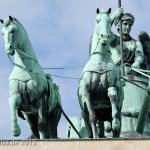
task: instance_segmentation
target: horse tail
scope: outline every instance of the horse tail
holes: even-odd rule
[[[46,74],[47,81],[48,83],[48,87],[47,100],[48,112],[49,114],[53,111],[57,104],[61,106],[61,98],[59,92],[59,88],[53,81],[50,75],[48,74]]]
[[[57,128],[59,121],[61,117],[62,112],[61,103],[61,98],[59,92],[59,88],[53,81],[50,75],[51,74],[46,74],[47,81],[48,85],[47,102],[48,111],[47,114],[47,138],[57,138]]]
[[[47,115],[47,138],[58,138],[57,127],[61,117],[62,111],[62,110],[59,104],[57,104],[53,110],[49,113]]]
[[[48,74],[47,73],[46,77],[48,81],[48,89],[50,93],[47,95],[49,96],[48,99],[48,116],[47,116],[48,118],[48,135],[49,133],[48,137],[51,138],[57,138],[57,128],[59,120],[60,120],[61,114],[63,114],[66,119],[75,131],[80,138],[81,138],[81,137],[77,130],[64,111],[61,104],[61,99],[59,91],[59,87],[54,83],[50,75]],[[50,127],[49,125],[50,123],[51,125]],[[51,123],[52,122],[54,123]]]

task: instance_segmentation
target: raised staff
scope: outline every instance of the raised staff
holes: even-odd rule
[[[119,25],[120,29],[119,27],[120,35],[120,43],[121,57],[121,65],[125,64],[124,63],[123,49],[123,43],[122,30],[122,16],[120,16],[119,21]],[[121,6],[121,0],[118,0],[118,8],[122,7]],[[124,76],[125,75],[124,68],[123,66],[122,71],[122,75]]]
[[[119,36],[112,33],[111,38],[111,50],[112,58],[116,65],[118,65],[118,66],[124,63],[128,63],[130,65],[135,68],[140,68],[141,63],[142,64],[144,57],[143,49],[142,45],[140,41],[136,40],[130,36],[130,33],[135,20],[134,16],[130,13],[124,13],[122,7],[120,7],[111,15],[112,24],[114,23],[119,34]],[[132,74],[131,71],[129,67],[125,67],[124,73],[121,74],[127,75]],[[120,18],[121,16],[121,20]]]

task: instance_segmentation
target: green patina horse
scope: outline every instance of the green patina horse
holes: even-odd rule
[[[90,56],[89,60],[85,66],[79,83],[78,92],[79,102],[81,107],[82,113],[83,118],[90,137],[96,138],[105,136],[104,135],[100,135],[99,131],[104,127],[104,121],[106,121],[106,130],[112,130],[113,134],[113,137],[119,137],[121,128],[121,110],[124,97],[123,88],[122,83],[119,77],[120,72],[115,65],[111,57],[110,48],[111,21],[110,16],[111,8],[107,11],[103,10],[99,11],[97,8],[97,14],[96,18],[95,23],[94,33],[92,37]]]
[[[26,120],[33,134],[37,137],[41,139],[50,138],[57,138],[57,129],[58,123],[60,119],[62,110],[61,107],[61,101],[57,85],[53,82],[51,76],[47,75],[43,72],[42,68],[38,62],[28,35],[26,31],[20,22],[15,18],[9,16],[9,18],[4,20],[0,20],[3,24],[2,34],[4,37],[4,43],[5,43],[4,47],[10,60],[14,64],[14,68],[9,78],[9,86],[10,96],[9,101],[11,116],[11,129],[14,136],[20,136],[21,130],[17,122],[17,111],[19,116]],[[14,63],[11,58],[10,55],[14,55]]]

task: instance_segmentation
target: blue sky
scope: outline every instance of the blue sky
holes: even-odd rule
[[[38,0],[34,1],[28,0],[6,0],[1,2],[0,17],[1,19],[5,19],[10,15],[17,18],[24,26],[28,33],[34,48],[35,52],[42,67],[53,67],[74,66],[78,66],[86,64],[88,57],[89,45],[89,41],[94,29],[94,22],[96,15],[96,8],[105,9],[112,8],[113,13],[117,7],[118,1],[116,0],[93,0],[89,1],[85,0]],[[9,95],[8,86],[8,78],[13,68],[12,64],[9,61],[3,47],[4,43],[1,35],[0,38],[0,70],[1,70],[0,87],[0,139],[16,139],[11,135],[10,124],[10,114],[8,102]],[[131,12],[135,17],[135,23],[131,32],[131,36],[137,39],[139,32],[143,30],[150,33],[150,22],[149,15],[150,17],[149,4],[150,2],[147,0],[143,1],[139,0],[122,0],[122,6],[125,12]],[[53,80],[59,85],[63,108],[68,116],[80,116],[80,108],[78,103],[77,92],[78,80],[72,80],[53,77]],[[65,76],[75,77],[79,77],[82,71],[82,67],[77,69],[61,70],[45,70],[45,72],[56,75]],[[61,120],[59,124],[58,131],[60,137],[66,137],[67,131],[67,122],[62,115]],[[22,133],[18,138],[26,138],[29,134],[28,130],[25,124],[25,122],[19,119],[19,123],[21,127]],[[114,33],[116,28],[113,28]],[[0,26],[2,29],[2,24]]]

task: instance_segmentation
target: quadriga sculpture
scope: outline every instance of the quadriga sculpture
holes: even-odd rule
[[[21,130],[17,122],[17,116],[16,109],[19,116],[26,120],[30,126],[31,130],[35,136],[41,139],[50,138],[57,138],[57,126],[61,116],[61,103],[60,96],[58,91],[58,87],[52,80],[51,76],[47,75],[43,72],[42,68],[38,62],[28,35],[26,31],[20,22],[15,18],[9,16],[9,18],[4,20],[0,20],[4,24],[2,31],[4,38],[4,43],[5,43],[4,47],[10,60],[14,66],[13,70],[9,77],[9,86],[10,96],[9,101],[11,116],[11,129],[14,136],[20,136]],[[10,55],[14,56],[14,63],[10,56]]]
[[[119,77],[120,72],[115,65],[111,57],[110,48],[111,21],[109,14],[111,12],[111,8],[107,11],[103,10],[99,11],[97,8],[97,15],[95,20],[95,24],[94,33],[92,37],[91,49],[90,56],[89,60],[85,66],[81,76],[81,80],[79,82],[78,92],[79,102],[81,107],[82,113],[85,123],[86,128],[87,128],[89,133],[89,137],[97,138],[105,135],[99,135],[97,131],[102,130],[103,122],[108,120],[106,128],[108,130],[112,130],[113,134],[113,137],[119,137],[121,128],[121,112],[122,104],[124,96],[122,83]]]

